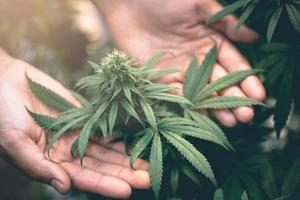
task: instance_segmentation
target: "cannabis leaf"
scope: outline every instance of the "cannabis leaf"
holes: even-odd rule
[[[216,181],[210,165],[204,155],[197,150],[192,144],[183,138],[178,135],[167,132],[164,132],[163,136],[184,156],[196,169],[208,178],[216,185]]]
[[[202,91],[197,94],[196,99],[200,101],[208,97],[215,92],[219,91],[227,87],[238,83],[249,76],[256,74],[257,73],[262,71],[258,70],[245,70],[243,71],[239,71],[230,73],[223,77],[207,85]]]
[[[31,111],[26,107],[26,110],[39,126],[47,131],[50,131],[53,127],[54,122],[55,124],[56,118],[50,117],[45,115],[41,115],[33,112]]]
[[[195,104],[196,109],[218,109],[233,108],[245,106],[258,105],[264,106],[264,104],[256,100],[250,98],[233,96],[222,96],[218,97],[213,97],[206,100],[200,101],[199,103]]]
[[[300,34],[300,21],[299,6],[299,2],[294,0],[280,1],[275,1],[277,2],[272,1],[256,0],[240,0],[228,5],[221,11],[216,14],[208,20],[207,24],[212,24],[220,20],[224,17],[231,14],[241,9],[242,13],[237,26],[237,32],[242,25],[246,22],[251,15],[257,8],[264,7],[272,7],[271,12],[267,12],[265,15],[266,18],[269,18],[269,21],[267,29],[267,41],[270,43],[274,34],[275,30],[278,25],[280,17],[286,12],[293,27]]]
[[[268,89],[272,89],[274,91],[273,95],[277,100],[274,113],[274,127],[277,133],[278,138],[281,131],[285,126],[289,115],[294,94],[293,95],[293,90],[296,84],[296,80],[297,80],[295,72],[300,62],[299,56],[297,55],[299,46],[297,44],[289,46],[281,43],[272,43],[262,47],[263,52],[268,52],[268,56],[264,57],[258,64],[258,67],[263,67],[269,70],[267,74],[265,84]]]
[[[176,166],[172,168],[170,172],[170,178],[171,176],[170,182],[171,186],[171,190],[173,194],[174,195],[175,195],[178,189],[179,177],[179,168],[178,170],[177,166]]]
[[[58,111],[62,112],[66,111],[75,107],[75,106],[58,94],[43,86],[36,82],[34,82],[26,73],[26,79],[27,77],[28,84],[31,90],[39,100],[46,104],[48,106]]]
[[[152,187],[157,197],[160,189],[162,172],[162,165],[160,165],[160,160],[154,159],[161,155],[161,149],[156,145],[161,143],[161,136],[170,142],[198,171],[202,173],[207,177],[215,184],[216,182],[211,168],[209,164],[204,155],[199,152],[193,145],[183,138],[183,136],[192,137],[204,140],[218,144],[222,146],[226,149],[230,149],[230,145],[225,136],[224,135],[220,136],[209,130],[205,130],[200,127],[193,121],[188,119],[177,117],[172,117],[170,118],[165,118],[157,120],[157,130],[155,130],[151,127],[144,129],[134,135],[141,135],[141,137],[135,144],[131,156],[131,166],[133,165],[134,161],[146,148],[152,141],[152,145],[150,153],[150,174],[152,178],[155,182],[152,181]],[[185,170],[188,175],[189,177],[190,173]],[[156,142],[153,140],[157,140]]]
[[[143,131],[144,135],[138,140],[134,146],[134,147],[131,153],[130,162],[131,167],[133,168],[133,166],[135,159],[139,157],[139,156],[150,143],[152,140],[154,133],[153,129],[149,128]]]
[[[214,65],[216,61],[217,52],[216,47],[213,47],[207,55],[202,65],[200,67],[196,58],[194,57],[186,73],[186,75],[184,83],[184,97],[188,99],[192,102],[194,103],[196,99],[196,97],[207,83],[211,74]]]
[[[293,164],[289,170],[285,178],[282,188],[282,195],[292,195],[296,192],[298,192],[297,188],[299,188],[300,184],[300,172],[299,174],[300,168],[300,158],[298,158]]]
[[[221,90],[225,88],[238,83],[249,76],[262,71],[263,70],[249,70],[234,72],[227,75],[213,82],[208,84],[208,80],[211,74],[214,64],[216,60],[217,52],[215,47],[213,47],[203,63],[200,68],[196,58],[193,58],[185,76],[184,89],[184,96],[194,104],[184,108],[184,113],[185,117],[193,120],[198,123],[199,127],[204,127],[208,130],[213,132],[218,135],[218,137],[222,138],[222,142],[226,143],[226,146],[232,149],[231,145],[226,142],[227,140],[225,136],[215,123],[208,119],[196,113],[198,109],[224,109],[255,105],[265,106],[266,105],[254,99],[242,97],[230,96],[225,96],[211,97],[212,94]]]
[[[159,197],[159,193],[162,179],[163,169],[163,155],[161,140],[159,133],[155,132],[154,135],[151,148],[150,159],[150,176],[152,188],[157,200]]]
[[[235,12],[237,10],[245,6],[245,4],[246,0],[240,0],[238,1],[234,2],[236,3],[231,4],[226,7],[221,11],[216,14],[207,21],[207,24],[212,24],[218,21],[224,17]]]
[[[216,135],[222,142],[226,147],[232,150],[234,149],[227,139],[223,131],[222,130],[216,123],[206,116],[202,114],[201,114],[197,111],[186,110],[185,113],[185,118],[187,118],[191,119],[196,122],[197,126]]]
[[[267,31],[267,39],[269,43],[271,42],[273,35],[278,23],[280,17],[283,11],[283,7],[279,7],[273,14],[270,20]]]

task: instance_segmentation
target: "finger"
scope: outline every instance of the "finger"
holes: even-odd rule
[[[218,60],[221,65],[227,70],[225,71],[231,72],[251,69],[251,67],[247,60],[243,57],[241,53],[231,44],[226,41],[220,46],[219,51]],[[262,101],[265,99],[266,95],[264,88],[260,80],[255,76],[252,76],[248,77],[240,83],[241,88],[246,95],[251,98],[258,99],[256,100]]]
[[[114,164],[121,165],[127,167],[131,166],[130,165],[130,157],[125,154],[118,152],[114,151],[96,143],[92,142],[91,142],[87,149],[86,154],[86,155],[96,159]],[[135,168],[133,169],[141,170],[145,170],[145,171],[149,170],[149,166],[148,162],[141,159],[136,159],[133,166]]]
[[[88,157],[84,157],[84,167],[98,172],[105,175],[112,176],[116,177],[123,180],[127,182],[131,187],[139,189],[149,189],[150,185],[150,180],[149,173],[143,170],[134,170],[128,167],[127,167],[120,165],[105,162],[92,158]],[[80,165],[80,160],[78,159],[74,162]]]
[[[258,38],[258,34],[246,26],[244,24],[237,32],[238,19],[233,15],[228,15],[212,25],[212,27],[221,32],[229,38],[235,41],[250,43],[256,41]],[[216,1],[199,0],[199,13],[201,16],[205,21],[206,22],[213,16],[217,13],[224,9],[225,8]]]
[[[252,120],[254,116],[254,111],[252,107],[239,107],[241,108],[232,109],[233,112],[235,116],[240,122],[244,122],[244,123],[248,122]],[[236,96],[245,97],[246,95],[241,91],[239,87],[235,86],[233,86],[228,88],[227,88],[220,92],[221,95],[228,96]],[[211,80],[211,82],[215,81],[227,75],[227,73],[221,66],[217,65],[216,65],[213,70]]]
[[[4,141],[1,141],[5,150],[9,157],[13,160],[14,164],[20,168],[28,175],[34,179],[43,182],[47,183],[53,186],[59,193],[64,194],[68,192],[71,185],[70,180],[68,176],[64,170],[60,166],[53,162],[49,161],[39,147],[29,138],[24,136],[20,138],[21,133],[17,132],[11,132],[9,139],[5,137]]]
[[[61,164],[62,166],[68,174],[71,179],[72,185],[78,189],[89,192],[95,193],[109,197],[120,199],[128,199],[131,194],[131,188],[129,184],[122,180],[118,178],[111,176],[105,175],[95,171],[86,168],[76,164],[66,162]]]

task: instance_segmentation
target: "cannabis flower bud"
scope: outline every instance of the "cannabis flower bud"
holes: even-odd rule
[[[106,56],[102,61],[99,66],[100,66],[100,69],[95,72],[102,73],[110,79],[111,79],[111,82],[121,82],[121,84],[125,82],[131,82],[135,80],[134,75],[132,72],[131,68],[133,64],[133,58],[117,50],[114,50]]]

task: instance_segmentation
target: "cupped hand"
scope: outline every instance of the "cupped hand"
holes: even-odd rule
[[[0,150],[1,156],[15,165],[31,177],[37,180],[50,184],[58,191],[63,194],[67,193],[72,185],[77,188],[82,190],[120,199],[129,197],[131,193],[131,188],[150,188],[150,182],[148,172],[148,162],[141,160],[137,160],[134,165],[135,170],[131,169],[129,165],[129,158],[124,151],[124,147],[123,143],[109,144],[103,142],[90,142],[83,164],[81,167],[78,157],[73,158],[70,154],[70,147],[80,132],[66,134],[56,143],[50,153],[51,160],[49,159],[46,146],[46,137],[45,133],[34,121],[27,113],[25,106],[34,112],[41,114],[55,116],[58,114],[39,101],[31,92],[27,84],[25,72],[35,81],[58,93],[79,107],[78,103],[67,89],[47,75],[26,63],[9,57],[6,55],[0,57]]]
[[[179,69],[179,73],[163,78],[158,81],[176,86],[182,90],[182,84],[184,80],[184,74],[193,55],[197,56],[201,63],[208,51],[216,44],[218,49],[218,57],[211,77],[211,81],[216,80],[230,72],[249,69],[251,68],[248,62],[235,47],[231,44],[230,40],[249,43],[258,40],[258,34],[243,25],[237,33],[236,28],[238,21],[235,16],[228,16],[216,23],[210,26],[206,25],[207,20],[219,11],[222,10],[222,6],[215,0],[115,0],[112,6],[105,6],[101,0],[93,0],[104,14],[108,27],[111,32],[114,41],[119,48],[125,52],[139,59],[141,63],[158,52],[164,51],[171,52],[174,56],[170,56],[166,58],[160,63],[158,67],[175,67]],[[260,81],[257,77],[253,76],[247,78],[238,85],[226,89],[215,95],[236,96],[244,96],[253,98],[262,101],[265,97],[265,91]],[[253,118],[254,114],[252,107],[244,107],[231,110],[213,110],[211,111],[225,126],[232,127],[238,122],[248,122]]]

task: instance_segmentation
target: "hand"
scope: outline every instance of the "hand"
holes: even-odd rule
[[[231,44],[227,38],[235,41],[244,42],[254,42],[259,36],[247,27],[243,26],[237,34],[236,30],[237,20],[235,16],[228,16],[211,26],[207,26],[206,22],[209,18],[222,9],[222,6],[214,0],[126,0],[116,1],[111,7],[103,1],[93,0],[104,14],[108,27],[117,46],[125,52],[139,59],[141,63],[158,52],[164,51],[171,52],[176,56],[170,56],[161,62],[158,67],[169,66],[178,68],[181,72],[174,75],[166,77],[158,81],[176,86],[182,90],[182,84],[184,80],[184,73],[188,66],[192,55],[196,55],[201,63],[206,54],[216,42],[218,50],[218,59],[211,77],[211,81],[215,81],[229,72],[250,69],[250,65],[237,49]],[[265,91],[259,79],[253,76],[241,82],[241,84],[224,90],[217,95],[234,96],[246,96],[262,101],[265,97]],[[250,107],[244,107],[231,110],[213,110],[211,111],[225,126],[230,127],[236,125],[237,121],[244,122],[248,122],[254,117],[254,110]]]
[[[25,75],[25,70],[33,80],[55,91],[79,107],[78,103],[67,89],[45,74],[26,63],[9,57],[2,54],[0,57],[0,151],[3,158],[10,161],[32,178],[50,184],[59,192],[63,194],[69,191],[71,184],[75,187],[82,190],[120,199],[129,197],[131,193],[131,188],[150,188],[150,182],[148,172],[148,162],[141,160],[137,160],[134,165],[136,170],[129,168],[129,158],[124,151],[124,145],[120,143],[105,145],[104,142],[90,142],[83,165],[81,166],[78,157],[73,158],[70,154],[70,148],[79,133],[77,132],[66,134],[56,143],[50,153],[51,160],[49,159],[46,148],[46,137],[45,133],[33,120],[27,113],[25,106],[34,112],[46,115],[55,116],[59,114],[47,107],[42,103],[33,95],[28,87]]]

